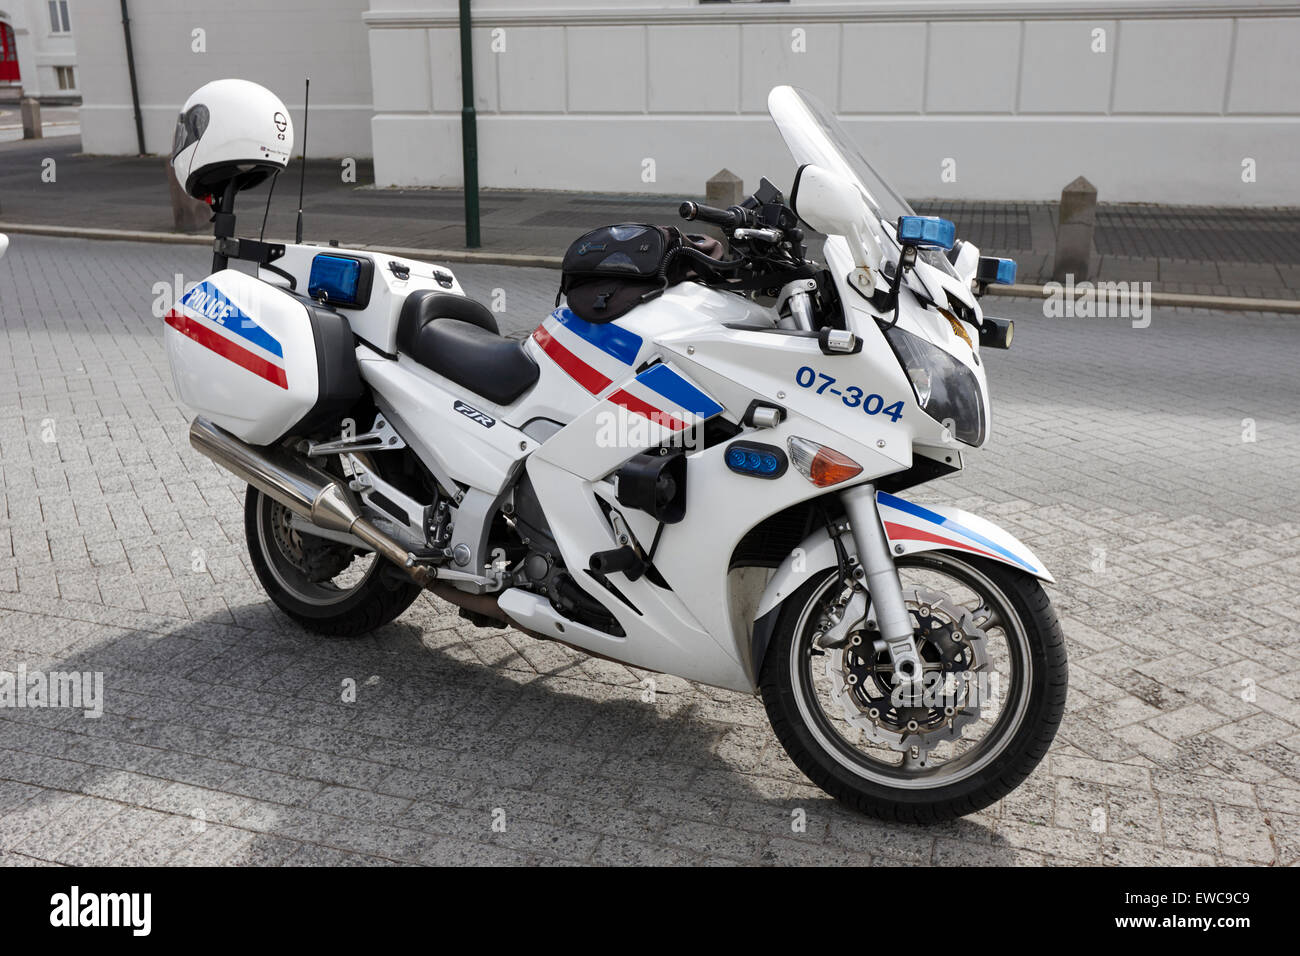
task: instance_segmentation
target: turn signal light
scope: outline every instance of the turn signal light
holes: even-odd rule
[[[792,437],[788,439],[791,462],[802,475],[818,487],[825,487],[843,482],[856,476],[862,472],[862,466],[846,456],[830,448],[802,438]]]

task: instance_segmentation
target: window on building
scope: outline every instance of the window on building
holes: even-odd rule
[[[74,67],[68,66],[60,66],[55,68],[58,86],[59,90],[72,90],[76,89]]]
[[[49,0],[48,5],[52,33],[70,33],[70,25],[68,0]]]

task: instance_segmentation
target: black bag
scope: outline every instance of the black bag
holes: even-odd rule
[[[569,308],[582,319],[594,323],[605,323],[623,316],[635,306],[660,294],[668,287],[693,275],[692,261],[678,255],[685,244],[711,258],[717,258],[723,249],[718,241],[701,236],[685,236],[674,227],[630,223],[600,227],[582,236],[569,247],[562,261],[562,278],[557,300],[566,295]]]

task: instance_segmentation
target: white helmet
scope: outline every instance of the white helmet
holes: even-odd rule
[[[199,88],[187,100],[178,118],[171,161],[177,180],[192,197],[203,199],[214,195],[219,197],[233,180],[236,190],[251,187],[287,165],[293,144],[293,126],[287,109],[277,96],[260,85],[240,79],[224,79],[211,82]]]

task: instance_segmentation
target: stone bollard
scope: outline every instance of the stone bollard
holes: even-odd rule
[[[20,102],[20,112],[24,139],[39,139],[43,137],[40,102],[33,97],[25,97]]]
[[[1057,235],[1053,278],[1059,282],[1064,282],[1067,275],[1073,275],[1076,282],[1089,279],[1091,264],[1091,254],[1096,217],[1097,189],[1085,178],[1080,176],[1062,190],[1060,204],[1060,218]]]
[[[189,196],[178,181],[171,166],[170,159],[164,159],[165,174],[168,180],[173,218],[173,230],[177,232],[196,232],[206,227],[211,220],[212,212],[208,204]]]
[[[740,203],[745,198],[743,190],[743,181],[729,170],[724,168],[706,182],[705,201],[707,205],[722,208],[726,208]]]

